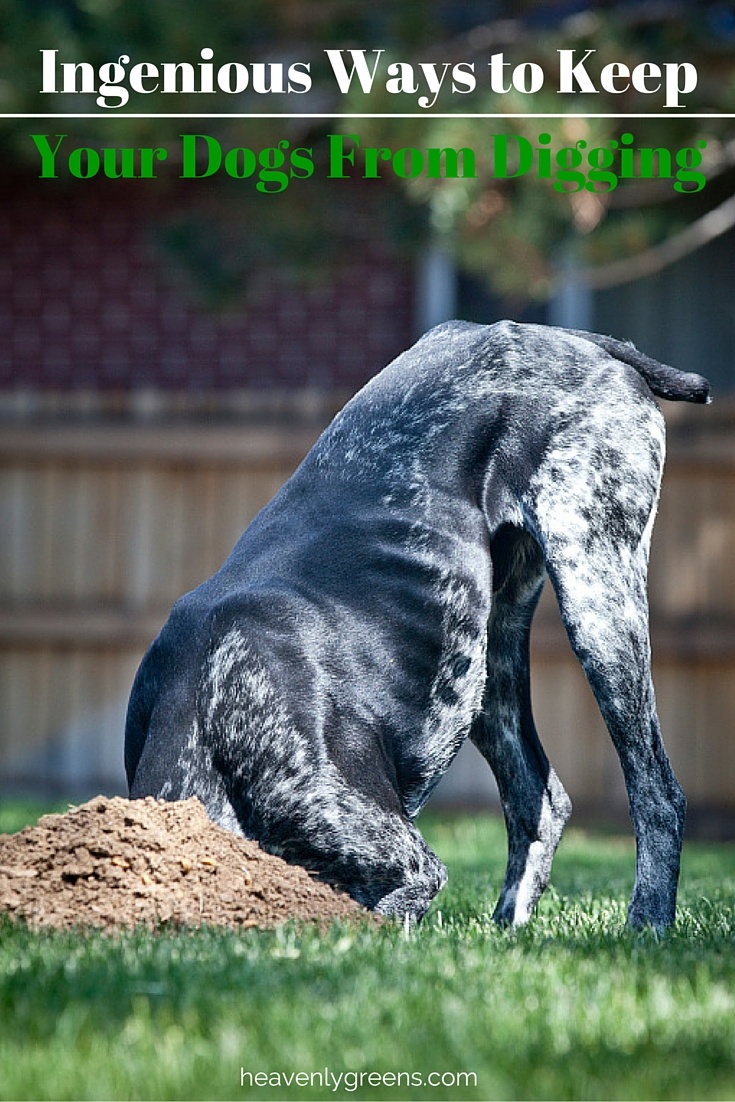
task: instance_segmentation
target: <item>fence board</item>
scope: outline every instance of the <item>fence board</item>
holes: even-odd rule
[[[0,775],[6,785],[32,779],[54,787],[122,789],[122,727],[126,699],[138,661],[176,598],[209,575],[226,557],[246,524],[277,490],[319,433],[320,423],[279,423],[267,417],[257,423],[126,424],[122,419],[103,426],[10,424],[0,435]],[[655,679],[665,741],[693,805],[735,814],[735,417],[735,408],[721,405],[705,433],[701,424],[710,411],[671,409],[668,463],[652,551],[650,588]],[[539,729],[550,756],[578,805],[607,815],[624,813],[625,800],[620,772],[593,698],[565,638],[551,592],[542,601],[533,636],[533,698]],[[480,790],[468,781],[444,787],[453,803]]]

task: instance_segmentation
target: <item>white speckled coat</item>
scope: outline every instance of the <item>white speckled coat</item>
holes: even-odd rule
[[[284,487],[253,521],[218,574],[181,599],[141,665],[130,697],[125,763],[132,796],[200,797],[214,820],[306,865],[381,912],[419,919],[446,878],[445,869],[414,827],[414,819],[467,736],[475,741],[496,774],[508,829],[509,863],[496,915],[499,922],[525,922],[548,881],[554,855],[571,803],[539,744],[531,712],[528,646],[530,623],[546,572],[551,578],[570,638],[597,698],[625,772],[638,848],[637,873],[628,919],[661,928],[673,921],[685,801],[662,747],[650,675],[646,581],[648,552],[664,457],[664,422],[653,396],[705,402],[707,382],[652,361],[627,344],[592,334],[504,322],[489,327],[457,322],[437,327],[375,377],[340,413]]]

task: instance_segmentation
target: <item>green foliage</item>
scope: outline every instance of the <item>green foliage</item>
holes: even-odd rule
[[[731,847],[686,846],[679,922],[675,931],[663,938],[624,930],[625,902],[632,875],[633,849],[630,840],[592,838],[573,831],[560,849],[551,888],[528,928],[516,933],[499,931],[490,918],[505,862],[501,822],[482,817],[427,821],[425,834],[450,867],[450,882],[419,929],[337,925],[324,933],[287,927],[269,934],[254,931],[102,935],[34,934],[0,924],[0,1098],[350,1098],[730,1098],[735,1090],[735,955],[735,850]],[[241,1087],[240,1072],[318,1072],[327,1067],[333,1072],[474,1072],[478,1086],[422,1088]]]
[[[566,18],[537,4],[450,5],[401,0],[389,5],[366,5],[353,0],[267,2],[263,0],[218,0],[208,5],[180,0],[0,0],[0,112],[49,111],[48,97],[40,95],[40,49],[58,48],[60,61],[87,61],[96,67],[126,54],[135,62],[187,61],[196,66],[203,46],[213,49],[217,63],[308,60],[316,88],[296,106],[296,111],[394,113],[417,109],[416,96],[393,96],[376,86],[369,98],[354,89],[343,99],[324,57],[326,47],[384,49],[386,60],[475,63],[479,89],[469,97],[447,93],[447,81],[434,106],[420,119],[307,120],[229,119],[201,123],[226,144],[263,148],[285,136],[312,149],[319,162],[327,130],[359,128],[364,143],[392,149],[469,146],[477,151],[477,175],[470,179],[392,179],[374,189],[387,193],[394,217],[374,226],[387,239],[398,223],[401,237],[419,245],[428,235],[440,239],[462,268],[482,276],[500,295],[543,298],[551,292],[562,254],[574,239],[583,263],[594,265],[633,256],[677,231],[733,190],[733,122],[735,95],[735,30],[726,5],[662,5],[655,13],[629,5],[592,5]],[[213,271],[197,240],[210,232],[205,217],[182,252],[180,235],[173,249],[184,268],[202,266],[205,298],[235,296],[253,279],[253,263],[274,255],[301,274],[316,269],[326,253],[329,264],[345,242],[333,237],[328,214],[343,205],[342,193],[358,188],[358,182],[333,184],[318,170],[311,179],[274,197],[255,196],[256,216],[244,200],[229,232],[241,256]],[[700,196],[676,196],[671,182],[641,179],[612,190],[555,190],[554,181],[532,173],[502,180],[494,174],[491,136],[515,134],[537,144],[539,133],[550,133],[554,151],[585,141],[588,149],[606,146],[632,129],[637,147],[689,148],[707,142],[707,173],[716,182]],[[176,142],[182,120],[132,118],[132,112],[294,112],[293,96],[256,94],[249,90],[235,97],[153,93],[114,111],[96,108],[93,96],[55,96],[54,111],[95,111],[95,118],[70,123],[76,142],[102,144],[141,146]],[[682,109],[663,110],[664,118],[621,119],[623,113],[662,113],[661,97],[637,92],[560,95],[555,89],[559,49],[595,50],[594,72],[606,64],[683,61],[696,64],[700,81]],[[501,51],[511,65],[533,61],[548,75],[543,89],[531,97],[517,91],[497,95],[488,88],[488,61]],[[7,162],[29,167],[33,153],[26,122],[3,126],[0,145]],[[550,113],[546,119],[512,118],[530,110]],[[572,117],[591,110],[609,117],[586,120]],[[293,236],[283,249],[283,225],[291,227]],[[307,237],[325,242],[317,250],[306,248]],[[468,112],[498,116],[490,119],[462,117]],[[199,186],[220,192],[219,181]],[[696,119],[695,112],[723,117]],[[426,214],[418,222],[411,207]]]

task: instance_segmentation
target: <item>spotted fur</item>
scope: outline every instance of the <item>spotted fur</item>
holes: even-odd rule
[[[663,750],[650,675],[646,579],[648,553],[664,458],[664,423],[653,396],[706,402],[706,380],[656,363],[626,344],[598,335],[504,322],[488,327],[456,322],[437,327],[381,372],[339,414],[289,481],[248,528],[219,572],[180,601],[141,665],[131,695],[126,736],[126,767],[132,796],[200,797],[213,819],[312,869],[381,912],[418,920],[446,879],[445,868],[419,835],[413,821],[467,736],[477,744],[496,775],[508,832],[508,866],[495,917],[500,923],[525,923],[549,880],[552,859],[572,806],[543,750],[532,719],[529,677],[530,624],[546,573],[553,583],[570,640],[596,696],[624,769],[638,850],[629,921],[663,928],[673,921],[685,800]]]

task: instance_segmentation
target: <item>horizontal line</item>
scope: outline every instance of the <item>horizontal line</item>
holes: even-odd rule
[[[659,618],[654,614],[651,619],[650,631],[654,667],[660,664],[696,663],[702,665],[731,665],[735,660],[735,623],[732,618],[713,619],[706,614],[695,616],[667,616]],[[572,656],[566,635],[557,614],[544,611],[538,613],[533,622],[531,637],[531,662],[572,660]]]
[[[411,113],[251,113],[142,113],[120,112],[114,110],[109,112],[71,113],[0,113],[0,120],[47,119],[102,119],[106,118],[153,119],[315,119],[329,120],[350,119],[521,119],[556,119],[579,118],[614,119],[734,119],[735,113],[679,113],[675,111],[660,113],[579,113],[571,112],[549,113],[464,113],[454,112],[440,113],[431,111]]]
[[[64,602],[54,607],[44,604],[0,604],[0,649],[135,649],[147,646],[158,633],[169,614],[169,603],[130,608],[124,601],[108,604],[101,600],[88,606],[82,600],[78,603]],[[714,620],[705,615],[698,617],[668,617],[659,621],[654,616],[651,628],[654,666],[682,663],[731,667],[735,659],[735,625],[730,618]],[[531,664],[551,662],[570,663],[574,661],[565,632],[557,615],[541,612],[534,621],[531,638]]]
[[[95,426],[39,425],[33,428],[22,424],[3,423],[0,435],[0,462],[44,464],[49,462],[64,463],[124,464],[163,463],[186,467],[202,465],[260,467],[293,469],[315,442],[322,427],[322,421],[309,427],[295,422],[276,426],[250,425],[245,433],[240,426],[229,428],[215,424],[197,430],[197,449],[192,451],[192,428],[178,425],[99,425]]]
[[[72,605],[60,608],[34,607],[16,610],[0,606],[0,649],[87,649],[91,648],[132,649],[147,646],[160,630],[168,615],[168,608],[128,609],[125,605],[106,607],[97,606],[76,608]]]

